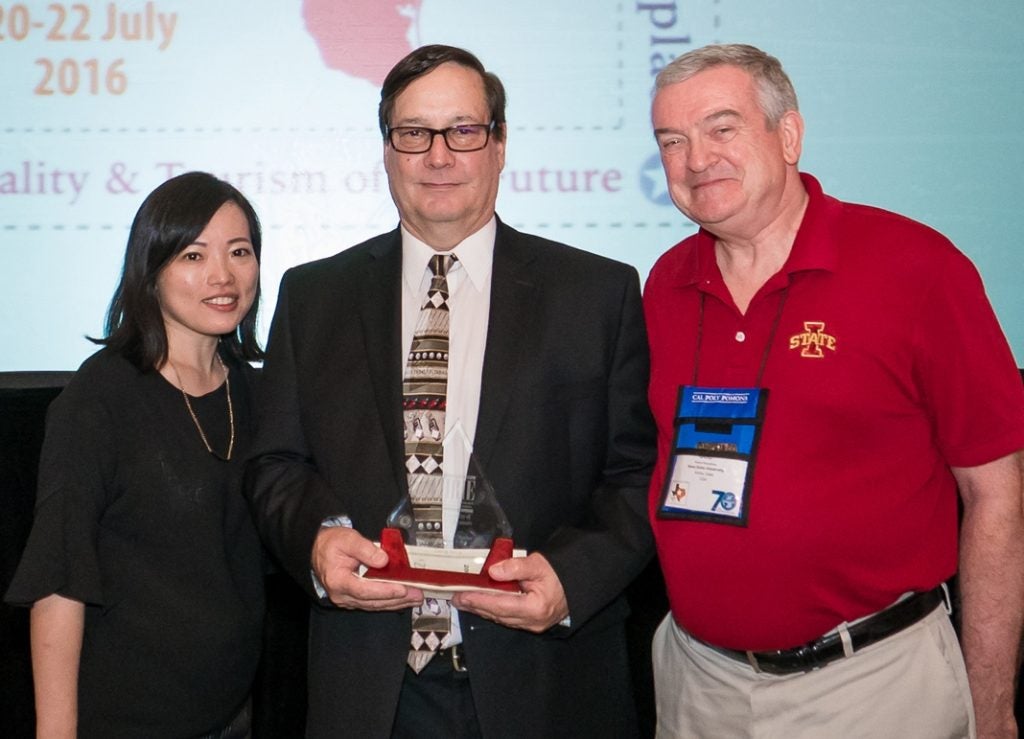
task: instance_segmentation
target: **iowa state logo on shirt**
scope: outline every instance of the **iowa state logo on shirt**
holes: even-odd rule
[[[825,321],[804,321],[804,332],[793,335],[789,338],[789,350],[800,349],[800,356],[807,358],[823,358],[825,354],[825,348],[835,353],[837,341],[836,337],[825,332]]]

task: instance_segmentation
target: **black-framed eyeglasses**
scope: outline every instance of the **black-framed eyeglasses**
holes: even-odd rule
[[[387,132],[390,145],[399,153],[425,153],[432,147],[435,136],[441,135],[448,149],[455,152],[468,152],[480,150],[487,146],[490,135],[496,125],[493,120],[490,124],[461,124],[442,129],[435,129],[419,126],[405,126],[389,127]]]

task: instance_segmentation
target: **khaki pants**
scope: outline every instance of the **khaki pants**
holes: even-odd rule
[[[657,629],[652,643],[657,711],[657,736],[661,739],[958,739],[975,737],[975,722],[963,658],[949,618],[941,605],[919,622],[882,641],[815,671],[782,676],[755,672],[753,668],[720,653],[693,638],[679,628],[669,614]]]

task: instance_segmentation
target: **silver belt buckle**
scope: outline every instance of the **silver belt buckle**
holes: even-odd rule
[[[453,645],[450,649],[452,663],[454,671],[460,673],[464,673],[468,671],[468,669],[463,662],[461,652],[460,645]]]

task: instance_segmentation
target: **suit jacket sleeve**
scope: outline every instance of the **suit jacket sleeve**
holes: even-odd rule
[[[312,545],[324,519],[343,514],[314,463],[303,429],[299,397],[299,382],[294,341],[293,311],[289,272],[282,280],[277,306],[272,324],[258,406],[256,440],[246,473],[246,492],[263,541],[284,568],[316,598],[310,575]]]
[[[604,466],[581,523],[558,528],[541,550],[558,574],[566,594],[570,612],[571,627],[556,627],[555,632],[572,634],[616,598],[644,567],[653,553],[653,540],[647,516],[646,497],[654,459],[654,427],[646,397],[649,375],[649,357],[637,273],[630,267],[619,298],[617,330],[613,340],[607,372],[607,419]]]

